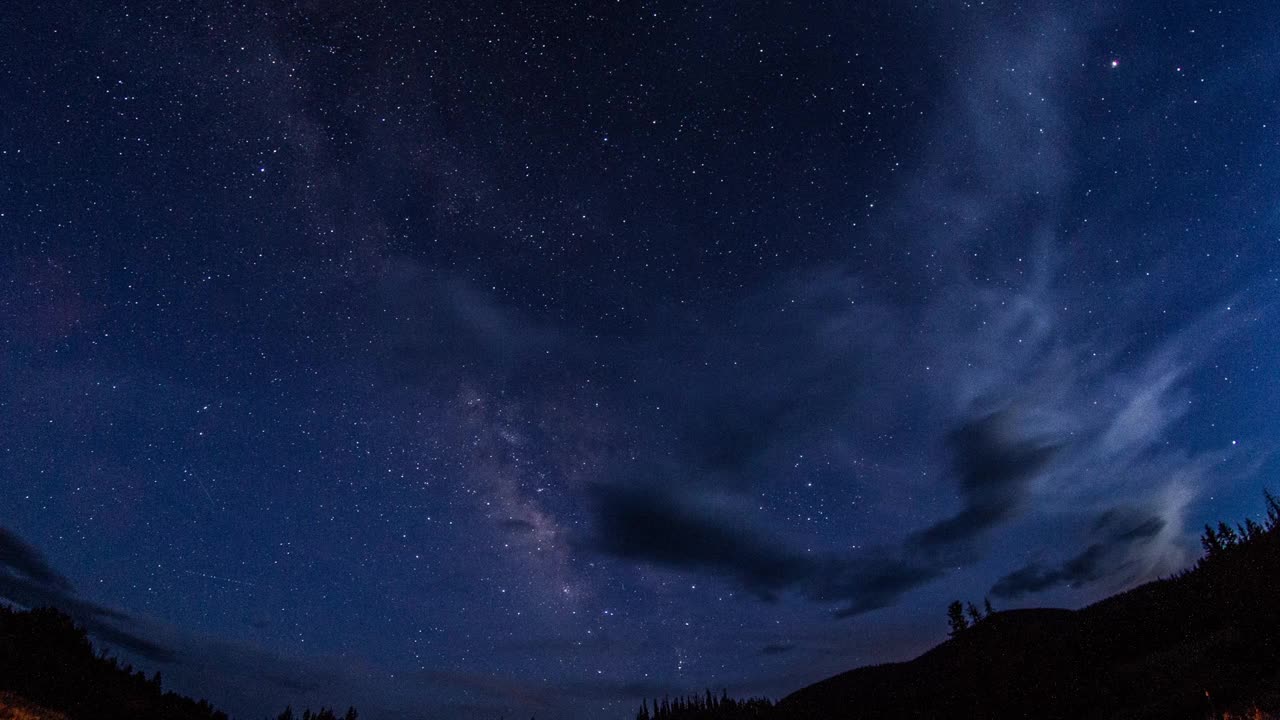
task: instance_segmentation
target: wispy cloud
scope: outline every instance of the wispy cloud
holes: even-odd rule
[[[1084,550],[1054,566],[1048,567],[1038,563],[1028,564],[1002,577],[992,588],[991,593],[1000,598],[1012,599],[1064,585],[1079,587],[1096,581],[1117,570],[1125,555],[1153,541],[1165,528],[1167,521],[1158,515],[1109,511],[1098,518],[1093,529],[1093,539]]]
[[[65,577],[53,569],[38,550],[7,529],[0,528],[0,598],[27,608],[55,607],[71,615],[91,633],[106,642],[155,661],[168,662],[176,658],[173,650],[138,633],[131,618],[126,614],[83,600]]]
[[[868,273],[837,264],[798,273],[741,299],[723,322],[702,321],[695,332],[657,338],[625,369],[658,404],[682,408],[681,417],[655,416],[655,423],[672,424],[669,444],[654,443],[652,458],[606,466],[592,494],[593,536],[581,546],[620,559],[722,577],[765,599],[787,591],[852,615],[893,604],[908,592],[989,555],[1000,533],[1032,520],[1083,523],[1118,505],[1142,507],[1153,533],[1133,536],[1098,529],[1066,557],[1018,571],[1001,589],[1020,593],[1120,576],[1131,581],[1166,571],[1189,558],[1183,509],[1199,488],[1222,476],[1221,454],[1193,450],[1181,435],[1194,380],[1245,318],[1235,299],[1172,328],[1168,316],[1117,311],[1107,296],[1141,296],[1146,280],[1081,284],[1067,271],[1061,229],[1074,177],[1073,119],[1068,112],[1074,80],[1089,46],[1091,20],[1037,11],[1020,15],[971,43],[950,95],[955,108],[927,131],[931,153],[905,181],[869,234],[902,250],[889,265]],[[912,509],[917,523],[855,552],[817,548],[751,498],[779,489],[799,457],[872,459],[858,469],[895,467],[899,475],[866,479],[870,483],[897,484],[904,465],[933,503]],[[854,525],[850,538],[869,534]]]

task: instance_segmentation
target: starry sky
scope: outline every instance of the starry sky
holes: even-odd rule
[[[241,717],[260,718],[285,706],[357,704],[365,717],[628,717],[642,697],[707,689],[775,697],[855,665],[908,658],[942,639],[950,599],[1075,607],[1189,564],[1203,522],[1253,513],[1275,468],[1280,266],[1280,9],[1271,2],[637,2],[60,2],[0,7],[0,520],[0,598],[64,607],[121,655]]]

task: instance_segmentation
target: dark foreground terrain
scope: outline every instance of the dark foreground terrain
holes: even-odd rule
[[[946,717],[1111,718],[1218,718],[1227,710],[1280,709],[1280,529],[1273,504],[1267,527],[1233,532],[1216,543],[1197,568],[1173,578],[1150,583],[1080,610],[1023,610],[995,613],[911,662],[856,669],[795,692],[779,704],[780,714],[789,717],[927,718]]]
[[[993,613],[912,661],[854,669],[799,690],[774,705],[762,701],[749,705],[697,698],[640,712],[641,718],[769,718],[773,720],[825,719],[988,718],[1092,719],[1280,717],[1280,505],[1268,494],[1268,523],[1205,530],[1206,555],[1195,568],[1173,578],[1152,582],[1077,611],[1053,609],[1017,610]]]
[[[0,720],[227,720],[227,715],[215,709],[205,700],[195,700],[163,689],[159,672],[149,676],[94,649],[85,631],[68,616],[57,609],[45,608],[24,611],[0,605]],[[350,708],[344,717],[323,709],[315,714],[304,710],[304,720],[356,720],[357,712]],[[291,709],[278,716],[282,720],[295,720]]]
[[[646,703],[638,715],[643,720],[766,718],[772,720],[950,718],[1273,718],[1280,709],[1280,504],[1268,494],[1268,522],[1205,530],[1205,556],[1196,567],[1172,578],[1152,582],[1080,610],[1034,609],[990,613],[967,628],[957,628],[952,638],[910,662],[858,668],[797,691],[778,702],[702,697]],[[163,691],[159,674],[149,677],[94,650],[84,631],[57,609],[17,610],[0,606],[0,719],[135,720],[226,720],[210,704]],[[334,718],[332,711],[304,717]]]
[[[161,679],[158,673],[149,678],[141,672],[95,652],[84,630],[75,625],[71,618],[56,609],[46,608],[22,611],[0,606],[0,712],[16,718],[68,717],[72,719],[131,720],[226,720],[226,715],[216,711],[205,701],[196,701],[161,689]]]

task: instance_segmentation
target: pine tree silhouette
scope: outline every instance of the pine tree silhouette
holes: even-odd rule
[[[1201,543],[1205,553],[1205,559],[1210,559],[1220,555],[1223,549],[1223,546],[1216,532],[1207,522],[1204,527],[1204,532],[1201,537]]]
[[[707,689],[702,696],[694,695],[672,699],[654,700],[651,711],[648,699],[644,700],[636,714],[636,720],[748,720],[768,717],[774,706],[768,698],[752,698],[745,700],[737,700],[729,697],[724,689],[718,699]]]
[[[964,607],[961,601],[955,599],[948,607],[947,612],[950,629],[950,636],[954,637],[968,629],[969,624],[964,615]]]
[[[971,601],[966,604],[966,611],[970,620],[973,625],[976,625],[983,620],[983,616],[981,612]]]
[[[197,701],[162,689],[162,677],[156,672],[150,678],[129,664],[122,664],[103,649],[96,652],[85,631],[67,615],[55,608],[39,608],[27,611],[19,611],[0,603],[0,690],[15,693],[29,701],[74,718],[93,718],[97,720],[226,720],[226,714],[216,711],[206,700]]]
[[[1220,521],[1218,524],[1218,529],[1217,533],[1220,544],[1225,548],[1234,546],[1238,543],[1239,539],[1234,530],[1225,522]]]
[[[1238,531],[1243,542],[1249,542],[1255,540],[1261,536],[1265,531],[1262,526],[1251,518],[1246,518],[1242,524],[1238,526]]]
[[[1267,519],[1266,524],[1266,530],[1271,531],[1280,528],[1280,502],[1269,490],[1264,489],[1264,496],[1266,504]]]

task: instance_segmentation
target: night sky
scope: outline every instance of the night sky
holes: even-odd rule
[[[527,2],[100,3],[68,1],[0,7],[0,596],[22,605],[56,604],[168,686],[253,720],[293,705],[357,705],[365,718],[478,717],[628,718],[642,697],[706,689],[777,696],[856,665],[908,658],[944,638],[949,600],[991,598],[996,607],[1078,606],[1193,562],[1203,522],[1255,513],[1275,469],[1280,322],[1280,9],[1274,2]]]

